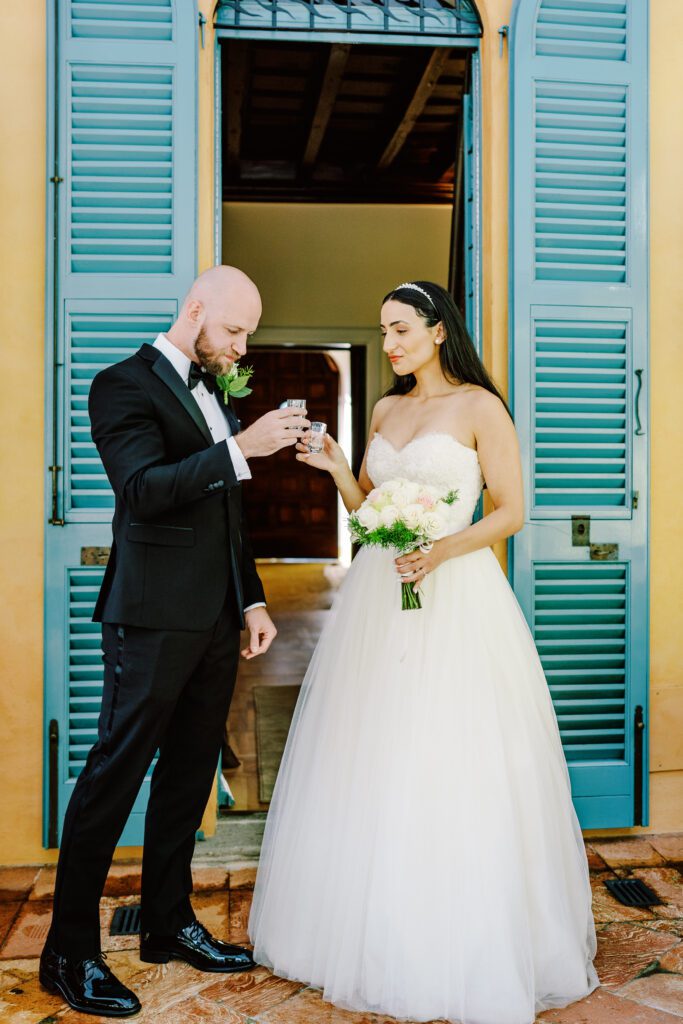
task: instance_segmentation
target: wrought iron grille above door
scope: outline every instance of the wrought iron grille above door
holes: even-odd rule
[[[265,0],[220,0],[216,13],[215,25],[222,28],[288,31],[394,33],[402,35],[458,36],[476,39],[482,36],[482,26],[476,7],[468,0],[367,0]]]

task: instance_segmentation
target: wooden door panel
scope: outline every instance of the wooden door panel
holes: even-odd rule
[[[329,475],[313,471],[295,460],[295,448],[288,448],[266,459],[253,461],[251,465],[253,477],[244,487],[244,506],[256,557],[303,558],[334,558],[338,556],[338,521],[336,488]],[[253,393],[247,398],[235,403],[238,414],[246,426],[288,398],[306,398],[309,418],[326,422],[330,433],[336,437],[338,426],[339,372],[333,360],[323,352],[286,349],[256,349],[250,351],[244,362],[254,366]]]

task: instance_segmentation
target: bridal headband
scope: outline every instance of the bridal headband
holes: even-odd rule
[[[395,287],[394,292],[403,289],[411,289],[419,292],[426,297],[433,307],[436,309],[434,301],[427,291],[417,284],[410,282],[405,282]]]

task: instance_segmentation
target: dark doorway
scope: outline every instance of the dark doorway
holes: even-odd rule
[[[338,537],[337,490],[329,474],[310,471],[296,463],[292,447],[281,450],[267,460],[267,472],[255,472],[248,486],[243,489],[243,499],[255,556],[261,558],[283,558],[336,559],[339,553]],[[340,391],[339,368],[329,352],[287,347],[249,349],[248,362],[254,367],[253,392],[244,403],[244,413],[253,421],[289,398],[306,398],[310,417],[325,422],[331,435],[337,438]]]

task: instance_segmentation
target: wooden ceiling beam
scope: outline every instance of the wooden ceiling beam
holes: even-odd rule
[[[417,120],[423,111],[449,59],[451,51],[447,48],[435,48],[432,52],[423,73],[403,116],[386,146],[377,164],[377,170],[385,170],[390,166],[400,151],[414,127]]]
[[[307,171],[314,165],[319,153],[338,93],[351,49],[351,44],[333,44],[330,51],[321,90],[311,124],[302,162],[302,168]]]
[[[233,174],[239,171],[242,136],[244,103],[247,85],[248,60],[247,43],[243,41],[233,41],[228,48],[227,71],[227,141],[226,152],[228,173]]]

